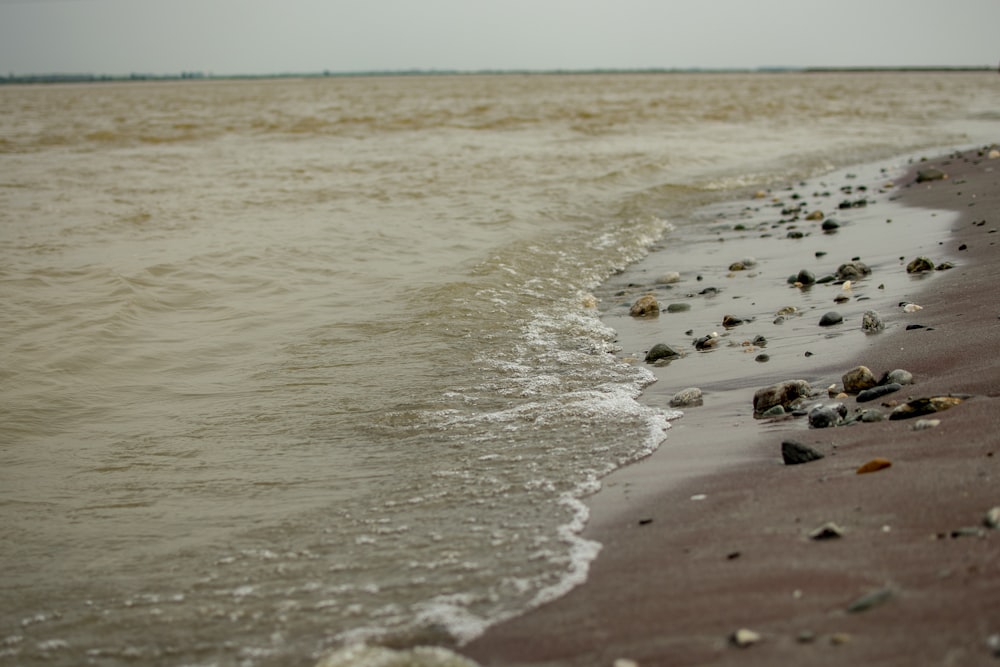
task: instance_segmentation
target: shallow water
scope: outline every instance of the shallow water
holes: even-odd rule
[[[696,206],[734,193],[925,148],[992,141],[1000,124],[1000,85],[989,74],[873,73],[390,77],[0,87],[0,485],[0,661],[12,664],[309,664],[329,650],[359,640],[401,645],[468,640],[488,624],[556,596],[581,579],[599,546],[577,537],[587,511],[581,500],[605,473],[660,446],[673,415],[636,400],[653,375],[614,357],[614,332],[602,324],[589,291],[635,260]]]

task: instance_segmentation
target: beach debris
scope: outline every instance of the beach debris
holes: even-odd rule
[[[902,308],[905,313],[912,313],[917,312],[924,309],[923,307],[917,304],[913,303],[907,303],[905,302],[900,304]]]
[[[934,428],[940,425],[941,420],[937,419],[919,419],[913,424],[912,430],[916,431],[927,430]]]
[[[919,170],[916,178],[916,182],[919,183],[948,179],[948,175],[940,169],[934,168],[927,168],[929,169]]]
[[[849,394],[857,394],[862,391],[876,386],[877,382],[873,373],[867,366],[861,365],[846,372],[842,377],[842,383],[845,391]]]
[[[996,529],[1000,528],[1000,506],[996,506],[987,511],[983,520],[984,525],[992,529]]]
[[[819,326],[832,326],[843,322],[843,316],[839,313],[835,311],[831,311],[824,314],[819,321]]]
[[[660,275],[655,281],[655,283],[663,285],[668,284],[673,284],[681,281],[681,276],[679,272],[673,271],[669,271],[665,273]]]
[[[897,383],[890,383],[866,389],[858,392],[856,399],[859,403],[872,401],[902,389],[902,385]]]
[[[812,408],[808,414],[808,421],[811,428],[825,428],[834,427],[840,424],[846,416],[847,412],[846,406],[842,402],[829,405],[819,405]]]
[[[837,270],[836,275],[838,280],[856,280],[871,274],[871,269],[865,264],[857,259],[841,265]]]
[[[863,464],[856,470],[856,474],[863,474],[876,472],[892,466],[891,461],[885,458],[877,457]]]
[[[808,397],[812,394],[812,389],[808,382],[802,379],[785,381],[763,388],[756,391],[753,398],[753,408],[755,418],[775,407],[788,408],[803,398]]]
[[[695,340],[694,345],[697,350],[707,350],[714,349],[717,345],[719,341],[719,335],[716,331]]]
[[[658,343],[648,350],[644,360],[647,363],[652,363],[664,360],[671,360],[681,357],[680,353],[665,343]]]
[[[673,395],[669,403],[671,407],[693,407],[703,405],[703,396],[701,388],[691,387],[680,391]]]
[[[835,539],[843,537],[844,533],[843,529],[834,522],[827,522],[809,533],[809,539],[819,541],[831,539]]]
[[[784,440],[781,444],[781,451],[783,460],[786,465],[796,465],[806,463],[824,458],[824,454],[805,444],[795,440]]]
[[[651,294],[647,294],[637,299],[632,305],[630,309],[630,315],[634,317],[650,317],[657,316],[660,310],[658,302],[655,296]]]
[[[935,270],[935,266],[932,260],[924,256],[920,256],[912,260],[907,264],[906,269],[907,273],[913,274],[916,273],[921,273]]]
[[[741,628],[733,633],[730,637],[730,640],[733,645],[741,648],[745,648],[751,646],[760,642],[762,638],[760,634],[751,630],[745,628]]]
[[[866,333],[876,333],[884,330],[885,326],[884,322],[879,314],[873,310],[866,310],[862,317],[862,330]]]
[[[849,613],[857,613],[866,611],[885,603],[892,595],[892,591],[888,588],[882,588],[861,596],[850,603],[845,610]]]
[[[924,416],[949,409],[962,403],[969,396],[957,396],[947,395],[915,399],[900,405],[893,409],[889,416],[889,420],[905,419]]]

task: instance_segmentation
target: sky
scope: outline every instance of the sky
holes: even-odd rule
[[[1000,61],[1000,0],[259,0],[0,0],[0,74],[171,74],[191,72],[220,75],[405,70],[498,70],[918,66],[996,66]]]

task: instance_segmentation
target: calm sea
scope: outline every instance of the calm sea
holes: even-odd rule
[[[916,150],[997,140],[1000,82],[994,73],[775,74],[521,75],[248,80],[0,87],[0,665],[308,665],[329,650],[359,641],[394,644],[467,640],[495,621],[552,598],[582,580],[599,546],[578,537],[588,512],[581,501],[608,472],[651,451],[666,438],[671,414],[642,405],[640,393],[653,375],[621,361],[589,291],[634,261],[695,207],[749,187],[763,187]]]

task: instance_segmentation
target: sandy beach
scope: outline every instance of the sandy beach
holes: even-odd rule
[[[551,604],[491,629],[459,651],[483,665],[931,665],[1000,665],[1000,531],[987,526],[987,513],[1000,505],[1000,299],[996,294],[1000,271],[1000,161],[986,148],[914,163],[906,176],[851,173],[763,193],[748,192],[744,200],[704,210],[700,222],[666,237],[663,247],[610,282],[599,295],[607,323],[618,331],[623,356],[640,365],[653,345],[664,343],[681,355],[654,369],[659,380],[643,395],[646,403],[667,408],[677,391],[699,388],[703,404],[685,407],[657,453],[604,479],[602,491],[588,500],[592,515],[584,536],[604,544],[586,583]],[[789,380],[805,380],[813,390],[794,416],[754,418],[752,401],[757,390]],[[912,373],[912,383],[869,402],[841,394],[844,373],[863,364],[877,377],[898,368]],[[899,406],[918,399],[951,396],[947,410],[911,418],[889,418]],[[784,463],[781,443],[790,439],[813,449],[824,457],[798,466]],[[814,405],[841,405],[842,425],[814,429],[807,414]],[[661,310],[656,317],[632,317],[629,306],[646,293],[655,296]],[[846,284],[837,269],[856,259],[872,271]],[[906,267],[919,256],[929,257],[938,270],[912,273]],[[862,327],[866,311],[877,312],[885,329],[867,333]],[[891,464],[867,475],[857,469],[876,458]],[[885,419],[862,423],[860,416],[875,409]],[[789,276],[816,277],[817,284],[792,284]],[[822,327],[820,319],[832,311],[843,321]],[[688,253],[669,252],[680,242]]]

